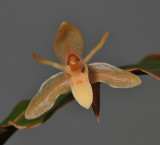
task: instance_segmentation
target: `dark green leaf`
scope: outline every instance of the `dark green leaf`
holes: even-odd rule
[[[20,102],[13,110],[10,115],[6,118],[7,119],[3,121],[0,126],[3,127],[7,127],[12,125],[17,128],[20,129],[25,129],[32,128],[36,126],[40,125],[45,122],[48,118],[60,108],[69,102],[73,100],[73,97],[71,93],[67,93],[69,94],[62,95],[57,99],[55,104],[49,111],[45,113],[41,116],[35,119],[31,120],[26,120],[24,116],[25,112],[26,109],[30,101],[27,100],[25,101]]]
[[[132,72],[137,75],[148,74],[158,79],[160,79],[160,54],[151,54],[147,56],[138,63],[137,64],[122,66],[121,68]]]

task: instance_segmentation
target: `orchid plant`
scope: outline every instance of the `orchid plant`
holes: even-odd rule
[[[71,24],[67,22],[63,22],[60,26],[56,34],[55,40],[53,45],[55,54],[59,60],[60,60],[61,64],[42,58],[35,54],[32,55],[36,60],[43,64],[51,66],[62,71],[62,72],[52,76],[43,83],[37,93],[31,101],[23,101],[18,104],[12,112],[7,119],[2,122],[0,128],[0,137],[4,139],[0,140],[0,144],[4,143],[8,138],[11,135],[18,129],[23,129],[32,128],[39,125],[43,123],[58,109],[67,103],[73,100],[73,98],[83,107],[87,109],[92,105],[93,109],[98,121],[99,121],[99,83],[103,83],[115,88],[130,88],[138,86],[142,83],[140,79],[137,75],[148,74],[153,76],[158,79],[160,79],[160,54],[152,54],[144,58],[140,63],[133,65],[124,66],[120,68],[114,66],[107,63],[98,62],[94,63],[88,64],[89,60],[99,51],[105,42],[108,37],[110,33],[109,31],[104,34],[99,42],[90,52],[87,56],[83,58],[84,42],[82,34],[76,27]]]

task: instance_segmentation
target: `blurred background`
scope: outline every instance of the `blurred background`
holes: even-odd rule
[[[82,1],[68,0],[13,0],[0,0],[0,93],[0,122],[4,120],[18,102],[25,99],[31,99],[36,93],[43,82],[50,76],[59,72],[59,70],[40,64],[31,57],[33,52],[47,59],[58,61],[53,51],[52,45],[57,30],[60,24],[64,21],[68,21],[78,28],[83,34],[85,42],[85,49],[84,56],[97,44],[101,37],[107,30],[111,31],[109,38],[101,50],[94,56],[90,62],[106,62],[118,66],[136,63],[150,53],[160,53],[160,1],[156,0],[96,0],[93,1],[89,0]],[[87,110],[83,108],[75,101],[58,110],[46,123],[39,127],[27,130],[22,130],[18,131],[7,141],[6,145],[16,145],[20,144],[27,145],[41,145],[45,144],[50,145],[58,144],[63,145],[80,145],[84,144],[93,145],[101,144],[110,145],[160,145],[160,113],[160,96],[159,92],[160,86],[160,81],[150,76],[141,76],[143,83],[140,87],[129,89],[115,89],[105,85],[101,84],[101,103],[100,122],[98,124],[91,108]]]

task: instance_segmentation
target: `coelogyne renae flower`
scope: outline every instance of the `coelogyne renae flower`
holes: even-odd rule
[[[49,65],[55,68],[59,69],[64,71],[52,76],[43,83],[38,92],[33,98],[30,103],[26,111],[25,115],[26,119],[33,119],[38,117],[50,109],[54,104],[57,98],[61,95],[71,91],[74,97],[79,104],[87,109],[90,108],[93,101],[93,91],[91,85],[97,82],[102,82],[112,87],[117,88],[130,88],[141,85],[141,81],[138,76],[135,75],[130,72],[121,69],[109,64],[100,62],[92,63],[88,65],[88,62],[93,56],[102,46],[107,38],[110,32],[106,32],[102,37],[100,41],[91,51],[87,56],[82,59],[83,52],[84,48],[84,42],[83,37],[80,31],[76,27],[71,24],[67,22],[63,22],[60,26],[56,34],[53,46],[54,47],[54,51],[57,57],[61,62],[61,64],[48,60],[41,58],[35,54],[33,54],[33,57],[40,62],[44,64]]]

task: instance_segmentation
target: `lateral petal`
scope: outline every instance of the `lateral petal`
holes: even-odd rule
[[[29,120],[29,119],[33,119],[38,117],[50,109],[54,104],[57,98],[61,95],[70,91],[70,85],[68,81],[68,78],[65,73],[62,72],[52,76],[43,83],[40,88],[36,95],[33,98],[29,104],[29,105],[27,109],[25,114],[25,118]]]
[[[88,67],[89,71],[89,77],[91,84],[98,82],[102,82],[112,87],[117,88],[130,88],[138,86],[142,83],[139,77],[130,72],[124,70],[116,67],[112,65],[105,63],[92,63],[91,65],[90,63]]]

